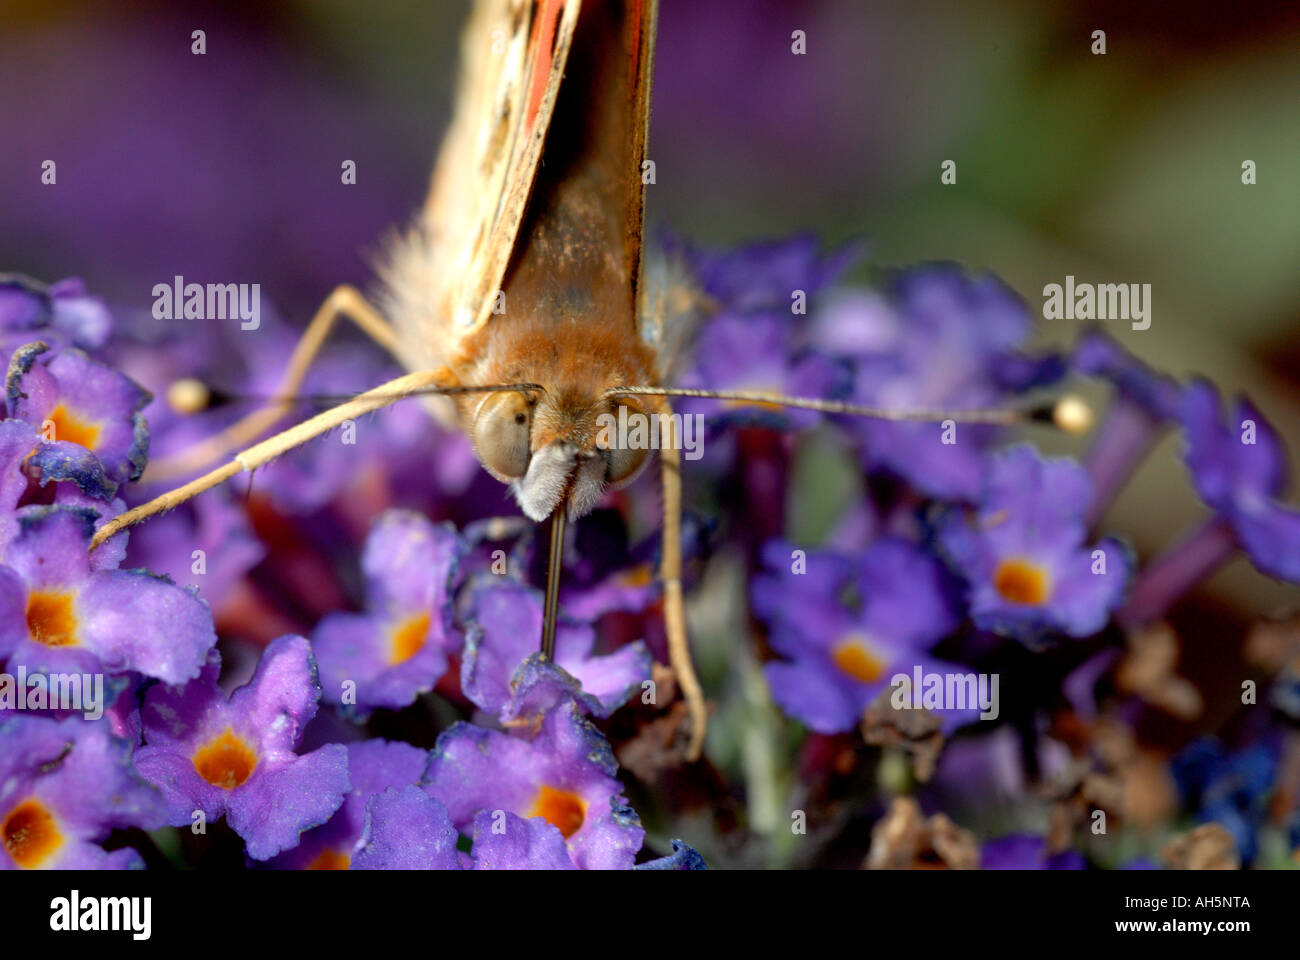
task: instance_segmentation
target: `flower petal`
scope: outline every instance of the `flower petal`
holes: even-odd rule
[[[301,833],[326,822],[343,803],[344,796],[350,788],[346,747],[340,744],[329,744],[313,752],[295,757],[273,769],[257,771],[239,788],[232,792],[227,807],[227,818],[230,825],[246,842],[247,855],[256,860],[265,860],[296,844]]]
[[[457,850],[457,834],[444,805],[413,784],[401,787],[391,787],[373,797],[367,806],[365,832],[352,863],[352,869],[454,870],[461,868]]]
[[[474,819],[474,840],[471,855],[476,869],[513,870],[529,869],[550,870],[570,870],[577,869],[569,855],[564,838],[559,829],[540,817],[524,819],[508,811],[499,811],[500,817],[486,810],[479,813]]]

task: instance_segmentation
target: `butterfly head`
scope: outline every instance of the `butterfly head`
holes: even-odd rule
[[[620,487],[634,480],[648,460],[648,449],[625,425],[647,415],[639,406],[623,398],[611,399],[602,392],[574,388],[535,392],[503,391],[487,395],[478,405],[470,432],[477,458],[494,477],[509,484],[523,512],[538,523],[562,506],[571,520],[591,512],[606,489]]]

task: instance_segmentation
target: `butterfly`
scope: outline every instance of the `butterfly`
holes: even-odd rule
[[[423,397],[432,415],[465,431],[483,468],[510,488],[523,514],[551,526],[541,651],[552,658],[566,523],[588,514],[607,491],[631,484],[648,466],[651,451],[601,430],[602,417],[657,417],[665,432],[659,444],[663,510],[661,579],[670,664],[689,710],[688,760],[700,757],[707,721],[706,703],[689,653],[682,583],[680,441],[669,398],[692,396],[896,419],[1011,423],[1024,418],[1022,411],[892,411],[757,391],[676,389],[667,384],[701,310],[689,289],[655,281],[664,272],[648,268],[643,248],[647,150],[657,17],[657,0],[478,0],[464,32],[459,95],[422,210],[385,256],[377,306],[352,287],[338,287],[318,310],[291,356],[276,400],[172,460],[151,466],[149,479],[189,473],[237,450],[226,463],[109,521],[97,531],[92,546],[364,414],[409,397]],[[279,424],[337,318],[346,316],[410,371],[258,443],[251,442]],[[174,406],[202,406],[202,385],[176,384]]]

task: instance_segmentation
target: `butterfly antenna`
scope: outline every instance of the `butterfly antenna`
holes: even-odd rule
[[[402,376],[383,384],[238,452],[229,461],[186,483],[172,489],[109,520],[97,529],[90,543],[91,550],[122,531],[150,517],[170,510],[242,472],[250,472],[301,445],[336,428],[348,420],[358,418],[403,399],[418,395],[450,395],[501,391],[544,392],[538,384],[512,384],[477,386],[446,386],[441,383],[442,371],[421,371]]]
[[[543,631],[541,653],[546,660],[554,662],[556,624],[558,611],[558,592],[562,569],[562,559],[566,521],[566,512],[562,501],[551,514],[550,540],[545,597]]]
[[[259,394],[224,391],[196,378],[184,378],[172,382],[167,389],[166,396],[167,404],[175,413],[191,415],[234,403],[258,403],[283,405],[302,404],[333,406],[352,400],[360,394],[355,392],[342,394],[309,393],[283,394]],[[545,392],[539,384],[521,383],[449,387],[445,386],[423,388],[406,392],[393,399],[403,399],[410,396],[437,395],[447,396],[480,393],[509,391],[530,392]]]
[[[653,396],[715,399],[753,405],[771,405],[813,410],[826,413],[905,422],[940,422],[946,420],[969,423],[1000,425],[1011,425],[1029,422],[1049,423],[1066,432],[1080,434],[1090,429],[1093,421],[1092,410],[1084,400],[1076,395],[1066,395],[1049,404],[1026,408],[1000,408],[976,410],[905,410],[867,406],[839,401],[788,396],[782,394],[751,390],[714,390],[644,386],[621,386],[607,391],[605,396]]]

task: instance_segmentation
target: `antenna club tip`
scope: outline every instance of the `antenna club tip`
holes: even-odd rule
[[[167,388],[166,401],[169,407],[178,414],[187,415],[203,412],[209,406],[211,399],[211,391],[202,381],[192,378],[183,378],[172,382]]]
[[[1076,435],[1086,434],[1092,427],[1095,419],[1091,406],[1078,394],[1067,394],[1059,399],[1051,410],[1051,418],[1056,427],[1064,432]]]

